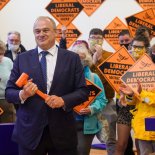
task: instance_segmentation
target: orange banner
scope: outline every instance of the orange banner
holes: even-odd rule
[[[149,9],[144,11],[143,11],[139,13],[133,15],[126,18],[126,22],[127,22],[129,28],[130,34],[134,37],[136,30],[139,26],[145,26],[151,30],[151,34],[155,36],[155,15],[153,11],[153,9]]]
[[[134,91],[137,96],[138,94],[137,89],[137,82],[138,80],[141,84],[143,90],[155,90],[155,65],[152,61],[150,57],[146,54],[145,54],[138,60],[137,60],[135,64],[126,72],[122,75],[121,80],[126,84]]]
[[[86,79],[86,83],[89,91],[89,96],[88,100],[81,104],[75,107],[74,106],[74,111],[78,113],[80,113],[80,110],[85,108],[90,105],[99,94],[102,90],[101,88],[100,88],[92,82],[90,80]]]
[[[1,116],[4,112],[2,108],[0,108],[0,114]]]
[[[123,30],[128,30],[127,26],[117,17],[105,28],[105,30],[103,32],[105,40],[116,50],[120,48],[120,46],[118,38],[119,33]]]
[[[136,1],[144,10],[152,8],[154,12],[155,10],[155,0],[136,0]]]
[[[11,0],[0,0],[0,10],[2,10],[2,8]]]
[[[53,0],[47,5],[46,9],[51,15],[59,21],[59,23],[66,26],[70,24],[77,15],[82,11],[83,7],[77,0]]]
[[[91,16],[101,5],[105,0],[78,0],[84,8],[85,9],[83,9],[85,13],[89,16]]]
[[[131,55],[129,53],[124,46],[119,49],[119,50],[114,53],[98,66],[98,68],[102,74],[113,88],[117,93],[119,93],[119,89],[121,82],[120,78],[134,63],[135,62]]]
[[[68,48],[80,37],[81,33],[72,23],[70,24],[66,27],[67,29],[66,28],[66,33],[67,47]],[[62,26],[60,23],[57,27],[57,30],[58,34],[56,39],[59,43],[60,41],[60,37],[61,39],[62,34],[61,30]]]

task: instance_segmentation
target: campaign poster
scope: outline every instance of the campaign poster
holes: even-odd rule
[[[0,0],[0,9],[1,11],[4,7],[10,0]]]
[[[83,6],[76,0],[53,0],[47,5],[46,9],[59,23],[66,26],[70,24],[79,13],[83,10]]]
[[[66,25],[66,34],[67,48],[68,48],[80,37],[81,33],[77,28],[76,26],[71,23],[71,25],[70,23],[67,27]],[[60,23],[57,27],[57,35],[56,39],[59,44],[62,34],[62,29],[61,31],[62,26]]]
[[[155,10],[155,0],[136,0],[137,3],[145,10],[152,8],[154,12]]]
[[[135,61],[131,55],[129,53],[125,47],[124,46],[119,49],[119,50],[114,53],[98,66],[98,68],[102,74],[108,82],[117,93],[119,93],[119,88],[122,83],[122,81],[120,79],[121,76],[133,65]]]
[[[118,38],[119,33],[123,30],[128,30],[127,26],[117,17],[115,18],[114,18],[112,22],[103,30],[103,35],[105,40],[116,50],[117,50],[121,47],[120,46]]]
[[[84,12],[89,16],[91,16],[102,4],[105,0],[78,0],[84,8],[83,9]]]
[[[155,15],[153,11],[153,9],[149,9],[145,10],[141,12],[137,13],[126,18],[126,20],[130,33],[132,36],[133,37],[134,37],[136,30],[139,26],[145,26],[151,30],[151,33],[154,37],[155,35]]]
[[[138,89],[137,85],[138,86],[137,82],[139,81],[141,85],[143,90],[155,90],[155,65],[152,61],[150,57],[146,54],[144,54],[141,58],[137,60],[133,66],[122,75],[121,80],[131,88],[138,97],[138,93],[139,94],[137,91]]]
[[[102,89],[97,86],[97,85],[90,81],[91,80],[86,79],[86,83],[89,91],[89,95],[88,100],[81,104],[75,107],[74,106],[74,111],[78,113],[80,113],[80,110],[85,108],[89,106],[99,94],[102,90]]]

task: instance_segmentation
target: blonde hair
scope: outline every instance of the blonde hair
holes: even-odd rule
[[[4,54],[6,50],[6,46],[4,42],[0,40],[0,54]]]

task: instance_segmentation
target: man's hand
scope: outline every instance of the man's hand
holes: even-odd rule
[[[66,30],[67,30],[66,26],[62,25],[61,30],[62,34],[62,38],[65,39],[66,37]]]
[[[124,84],[121,84],[120,89],[119,87],[120,92],[121,92],[126,95],[132,96],[134,93],[130,87]]]
[[[24,86],[20,93],[20,98],[23,100],[25,100],[30,97],[34,95],[38,89],[37,85],[32,82],[32,79],[31,79],[27,82],[26,86],[25,84]]]
[[[95,46],[94,44],[95,51],[96,51],[93,56],[93,64],[96,64],[102,57],[102,53],[103,51],[101,46],[97,44]]]
[[[127,105],[124,93],[122,92],[120,92],[120,94],[119,103],[123,106],[127,106]]]
[[[62,98],[55,95],[52,95],[46,98],[48,99],[45,100],[45,104],[46,102],[48,106],[54,109],[55,108],[59,108],[64,106],[64,100]]]

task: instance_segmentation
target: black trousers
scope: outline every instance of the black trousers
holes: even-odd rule
[[[44,130],[43,133],[41,140],[39,144],[35,150],[30,150],[25,148],[20,145],[19,146],[19,155],[47,155],[48,152],[48,155],[77,155],[77,148],[61,149],[60,147],[59,149],[53,145],[52,140],[50,136],[49,129],[48,125]],[[66,142],[67,144],[67,141]]]
[[[133,146],[133,141],[131,136],[131,132],[128,139],[128,142],[124,155],[134,155]],[[116,98],[116,108],[117,114],[119,111],[118,98],[117,100]]]

